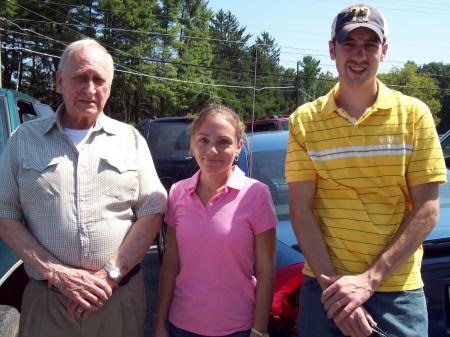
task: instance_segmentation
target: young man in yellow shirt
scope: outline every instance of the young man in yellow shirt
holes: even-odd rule
[[[306,260],[304,271],[306,277],[300,293],[299,335],[303,337],[370,336],[375,328],[386,331],[390,336],[427,337],[427,313],[420,270],[422,255],[421,243],[436,224],[439,212],[438,184],[446,182],[446,169],[432,116],[428,107],[419,100],[388,88],[376,78],[379,63],[383,61],[388,49],[386,21],[379,9],[360,4],[344,8],[334,19],[329,47],[330,57],[335,61],[340,81],[328,94],[298,108],[290,117],[290,135],[286,164],[286,178],[289,185],[290,209],[293,227]]]

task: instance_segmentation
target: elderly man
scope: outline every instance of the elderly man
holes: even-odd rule
[[[94,40],[75,41],[67,47],[61,58],[56,78],[57,91],[62,95],[64,103],[58,108],[56,115],[26,123],[10,138],[0,162],[0,236],[24,262],[30,281],[24,292],[20,330],[20,336],[65,337],[74,336],[143,336],[145,313],[145,294],[140,262],[160,227],[160,215],[166,209],[166,193],[157,176],[146,142],[134,128],[103,115],[103,108],[109,96],[113,77],[113,60],[106,50]]]
[[[326,337],[383,335],[417,337],[427,337],[427,310],[420,271],[422,255],[421,243],[436,224],[439,212],[439,184],[446,182],[446,169],[432,116],[428,107],[419,100],[390,89],[377,79],[377,71],[388,50],[386,21],[381,12],[372,6],[358,4],[344,8],[334,19],[329,47],[330,57],[335,61],[340,81],[328,94],[298,108],[290,117],[290,135],[286,161],[286,176],[288,182],[292,223],[306,260],[304,271],[306,276],[300,294],[299,336],[304,337]]]

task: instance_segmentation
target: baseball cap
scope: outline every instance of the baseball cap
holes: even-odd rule
[[[387,37],[387,23],[382,13],[377,8],[363,4],[358,4],[356,5],[348,6],[338,13],[333,22],[332,26],[331,39],[336,38],[337,42],[342,43],[350,32],[357,28],[362,27],[370,29],[376,33],[382,43],[386,41]]]

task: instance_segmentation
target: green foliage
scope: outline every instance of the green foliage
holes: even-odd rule
[[[439,95],[440,93],[438,83],[436,80],[426,75],[419,74],[419,68],[414,62],[408,61],[402,69],[397,69],[395,68],[390,72],[386,74],[380,74],[379,77],[385,84],[392,88],[400,91],[407,95],[418,98],[428,105],[433,115],[436,125],[438,125],[440,120],[438,113],[441,108],[441,104],[439,100]]]
[[[61,100],[55,92],[54,79],[61,53],[67,44],[84,37],[94,37],[107,48],[115,62],[115,75],[110,98],[104,112],[118,119],[136,125],[142,120],[154,116],[173,116],[197,113],[205,103],[222,103],[231,107],[245,120],[255,117],[289,114],[300,104],[326,94],[338,80],[329,72],[322,72],[319,60],[307,55],[298,62],[298,69],[286,68],[280,65],[280,48],[274,38],[266,31],[253,37],[231,12],[220,10],[215,14],[209,9],[207,0],[61,0],[57,2],[20,0],[0,1],[0,27],[2,31],[2,83],[5,88],[17,88],[56,107]],[[390,86],[421,99],[429,105],[437,122],[441,118],[440,131],[450,128],[450,65],[432,63],[419,67],[410,61],[404,67],[379,76]]]
[[[441,105],[441,109],[438,113],[439,118],[441,118],[441,122],[438,126],[438,130],[441,134],[450,129],[450,64],[444,64],[441,62],[431,62],[433,63],[426,64],[420,67],[418,71],[421,75],[428,76],[434,79],[438,82],[439,86],[439,98]]]

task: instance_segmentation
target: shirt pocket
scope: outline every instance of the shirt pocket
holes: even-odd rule
[[[99,174],[101,178],[101,182],[102,194],[122,201],[128,201],[135,198],[135,195],[138,188],[138,178],[137,165],[135,161],[121,158],[101,157],[99,165]]]
[[[26,157],[23,162],[21,173],[18,178],[18,182],[20,190],[20,196],[22,201],[31,201],[39,203],[41,201],[59,197],[61,188],[61,173],[59,169],[59,165],[62,159],[58,157],[47,159],[49,160],[41,159],[37,160]]]

